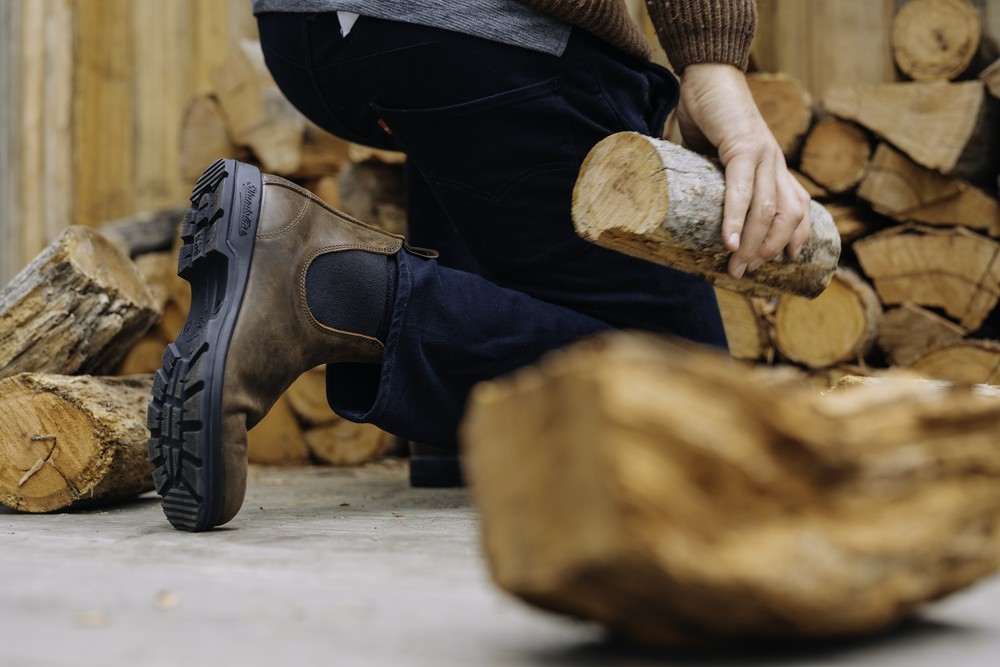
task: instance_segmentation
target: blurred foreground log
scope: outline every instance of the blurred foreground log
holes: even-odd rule
[[[141,337],[156,319],[158,312],[154,299],[135,266],[125,255],[99,234],[85,227],[73,226],[65,231],[0,291],[0,379],[20,372],[79,373],[110,373],[132,344]]]
[[[153,488],[147,445],[146,411],[152,384],[151,375],[118,378],[78,377],[24,373],[0,381],[0,502],[14,509],[29,512],[42,512],[107,503],[134,497]]]
[[[549,355],[539,365],[475,388],[462,430],[470,488],[481,515],[485,549],[494,580],[506,590],[544,608],[600,622],[628,640],[657,644],[749,637],[825,637],[878,631],[915,612],[920,605],[965,587],[997,570],[1000,558],[1000,399],[938,382],[894,378],[822,395],[798,375],[751,368],[708,351],[634,333],[601,337]]]
[[[672,143],[629,132],[613,134],[596,145],[585,160],[573,193],[572,211],[576,231],[584,238],[605,247],[701,276],[720,287],[757,296],[771,296],[784,292],[814,298],[827,286],[837,265],[841,247],[839,234],[829,214],[817,203],[812,204],[812,230],[797,260],[780,259],[766,263],[741,279],[730,278],[726,268],[731,253],[723,245],[721,232],[725,182],[721,171],[705,158]]]

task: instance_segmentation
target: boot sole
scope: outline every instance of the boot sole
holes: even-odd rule
[[[246,288],[260,213],[262,182],[258,169],[234,160],[218,160],[206,170],[196,184],[190,199],[192,204],[183,221],[178,275],[191,284],[192,302],[188,317],[178,338],[165,351],[162,368],[155,375],[147,421],[150,432],[149,457],[154,466],[153,481],[167,519],[177,530],[204,531],[218,525],[225,500],[226,481],[222,434],[222,397],[228,348]]]

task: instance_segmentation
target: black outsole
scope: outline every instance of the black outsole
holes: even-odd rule
[[[179,530],[204,531],[218,525],[225,498],[225,477],[222,444],[221,406],[226,354],[246,287],[260,209],[261,177],[257,168],[231,160],[218,160],[206,170],[196,184],[191,196],[192,205],[183,222],[178,274],[191,284],[192,305],[180,336],[165,351],[162,368],[156,373],[146,422],[150,431],[149,457],[154,466],[153,478],[156,491],[163,497],[162,508],[170,523]]]

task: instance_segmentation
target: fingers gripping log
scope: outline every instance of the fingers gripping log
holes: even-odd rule
[[[722,172],[706,158],[669,142],[629,132],[614,134],[596,144],[584,162],[573,193],[572,215],[577,234],[601,246],[700,276],[720,287],[757,296],[772,296],[785,292],[811,298],[819,295],[829,283],[838,264],[841,247],[840,237],[829,213],[814,201],[811,206],[812,230],[797,259],[791,261],[782,256],[737,280],[726,273],[730,252],[724,247],[721,232],[726,183]]]

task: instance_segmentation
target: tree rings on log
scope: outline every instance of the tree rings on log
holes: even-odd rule
[[[811,204],[812,230],[796,260],[776,259],[736,280],[726,271],[730,253],[723,244],[721,228],[725,188],[724,175],[710,161],[673,143],[630,132],[614,134],[597,143],[583,163],[573,194],[572,218],[578,235],[599,245],[700,276],[720,287],[765,298],[786,292],[812,298],[821,293],[831,279],[840,255],[840,237],[829,214],[817,203]]]
[[[901,226],[888,229],[855,242],[853,247],[866,275],[871,278],[882,302],[888,305],[909,302],[923,306],[941,308],[970,332],[977,330],[996,305],[1000,294],[1000,243],[962,228],[946,229],[916,226]]]
[[[894,58],[901,71],[913,80],[954,80],[971,66],[979,48],[982,30],[980,18],[974,6],[966,0],[909,0],[899,9],[892,26],[891,41]]]
[[[801,170],[814,181],[832,193],[842,193],[855,187],[862,179],[868,167],[871,150],[869,139],[865,132],[855,124],[833,118],[826,118],[815,125],[809,134],[802,149],[801,158]]]
[[[782,73],[752,73],[747,75],[747,82],[755,102],[776,141],[787,159],[792,159],[797,155],[803,139],[812,122],[812,100],[805,88],[797,79]]]
[[[775,311],[774,342],[779,353],[786,359],[814,368],[826,368],[845,362],[852,362],[864,357],[871,348],[876,338],[882,313],[881,305],[874,290],[854,273],[846,269],[839,269],[825,292],[813,300],[790,296],[781,297]]]
[[[0,381],[0,502],[14,509],[29,512],[46,512],[124,500],[153,489],[152,466],[148,461],[146,411],[152,385],[151,375],[116,378],[77,377],[23,373]]]

